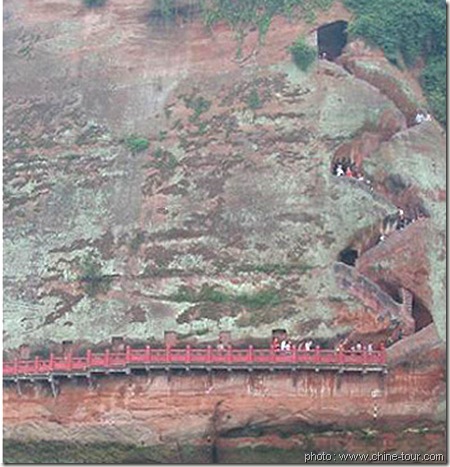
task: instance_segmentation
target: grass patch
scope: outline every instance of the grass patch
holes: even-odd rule
[[[91,255],[87,255],[82,261],[80,266],[81,272],[78,279],[83,285],[84,290],[88,296],[93,297],[100,293],[106,293],[109,289],[112,282],[112,277],[104,274],[103,275],[101,263],[96,258]]]
[[[250,109],[255,110],[262,107],[262,103],[258,92],[256,88],[253,88],[250,93],[246,100],[247,105]]]
[[[278,306],[281,302],[279,292],[274,289],[268,289],[257,292],[253,294],[244,294],[236,296],[236,302],[246,307],[251,308],[260,308],[268,306]]]
[[[204,302],[211,303],[236,303],[248,308],[258,309],[267,306],[275,306],[281,304],[281,298],[279,292],[272,288],[249,294],[231,294],[218,290],[217,286],[212,286],[204,284],[198,292],[191,288],[182,285],[177,292],[169,297],[172,301],[181,302],[200,303]]]
[[[107,0],[83,0],[84,5],[89,8],[101,7],[101,6],[105,5],[106,1]]]
[[[185,97],[184,99],[186,107],[193,110],[193,114],[189,118],[190,123],[194,123],[198,120],[201,115],[209,110],[211,106],[211,102],[207,100],[201,96],[196,97],[190,96],[192,97]]]
[[[161,170],[166,170],[171,171],[175,169],[178,165],[178,161],[174,155],[169,151],[164,150],[162,147],[159,147],[154,151],[153,156],[155,160],[149,163],[149,166]]]
[[[306,263],[302,263],[297,265],[296,264],[296,269],[300,274],[304,274],[313,269],[315,267]]]
[[[295,266],[277,263],[263,263],[265,264],[247,265],[243,265],[239,267],[239,270],[245,272],[255,272],[269,274],[273,274],[284,275],[290,273]]]
[[[147,138],[138,136],[136,135],[131,135],[125,139],[125,143],[128,148],[132,153],[136,153],[144,151],[148,149],[149,147],[149,141]]]
[[[158,149],[157,147],[153,153],[153,157],[156,159],[161,159],[163,157],[164,153],[164,152],[163,148],[159,146]]]
[[[314,268],[314,266],[305,263],[297,264],[268,263],[262,263],[264,264],[248,265],[243,265],[236,268],[236,271],[249,272],[256,272],[268,274],[272,274],[285,275],[293,272],[297,272],[303,274]]]
[[[329,8],[332,4],[332,0],[241,0],[237,2],[234,0],[211,0],[213,1],[203,3],[203,16],[204,24],[209,28],[220,22],[226,22],[231,29],[235,31],[235,36],[238,43],[238,56],[242,43],[248,32],[256,27],[258,30],[260,43],[263,43],[266,35],[270,27],[272,19],[277,15],[281,15],[287,18],[302,18],[309,22],[315,20],[315,11]]]
[[[160,16],[167,21],[171,21],[175,19],[176,15],[176,0],[157,0],[154,12]]]

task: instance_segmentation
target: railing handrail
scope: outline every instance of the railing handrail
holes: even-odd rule
[[[226,364],[242,363],[251,364],[290,364],[294,365],[299,363],[346,365],[350,364],[375,365],[386,365],[386,350],[367,350],[357,351],[322,349],[315,348],[311,350],[293,349],[289,351],[274,350],[273,348],[254,348],[250,346],[246,348],[233,348],[229,346],[221,348],[213,348],[209,346],[205,348],[193,348],[189,345],[184,348],[153,348],[149,346],[145,348],[133,349],[129,346],[124,350],[112,352],[109,348],[102,353],[93,353],[90,349],[86,351],[86,356],[75,356],[71,354],[55,357],[52,353],[49,359],[45,360],[40,358],[16,360],[3,362],[3,375],[11,375],[45,373],[50,373],[54,370],[71,371],[93,367],[106,369],[112,366],[116,367],[121,366],[125,367],[130,363],[151,363],[155,364],[180,363],[189,364],[202,363],[206,365],[217,363]]]

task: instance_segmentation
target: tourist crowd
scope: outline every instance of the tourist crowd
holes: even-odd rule
[[[377,345],[371,342],[366,344],[359,341],[351,345],[345,342],[339,343],[334,349],[336,352],[355,353],[369,352],[370,353],[376,350],[381,350],[384,348],[383,344]],[[281,339],[274,337],[272,341],[272,347],[275,352],[288,353],[294,349],[295,344],[289,339]],[[320,345],[314,345],[313,340],[307,340],[305,341],[300,341],[297,345],[297,350],[301,352],[309,352],[317,349],[320,350]]]

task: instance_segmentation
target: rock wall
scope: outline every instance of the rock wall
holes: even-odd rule
[[[144,0],[109,0],[103,8],[88,9],[76,0],[4,0],[4,347],[11,352],[26,344],[34,351],[45,351],[63,341],[73,341],[75,347],[108,344],[115,335],[130,341],[162,341],[166,330],[178,331],[180,343],[211,342],[222,331],[232,331],[233,342],[267,341],[273,328],[286,328],[293,339],[315,338],[331,343],[344,337],[379,340],[390,337],[391,317],[401,319],[411,332],[413,324],[393,297],[402,287],[413,294],[412,304],[430,316],[431,324],[391,346],[389,375],[274,374],[162,374],[98,379],[93,387],[75,379],[64,383],[56,399],[45,385],[24,385],[20,396],[12,386],[4,389],[4,438],[13,442],[107,443],[157,447],[156,458],[183,461],[179,444],[206,446],[208,462],[225,452],[233,460],[241,447],[367,450],[369,436],[377,450],[417,447],[445,450],[445,414],[446,224],[445,134],[435,121],[411,127],[415,106],[423,103],[419,85],[410,75],[389,65],[380,53],[354,41],[336,64],[320,59],[305,73],[293,66],[287,47],[300,35],[312,36],[319,25],[351,16],[338,1],[311,23],[275,18],[262,44],[256,31],[248,32],[238,58],[235,33],[222,23],[207,32],[198,14],[164,23],[151,14],[157,2]],[[400,207],[408,213],[422,208],[427,217],[377,244],[375,235],[384,219]],[[336,179],[329,171],[333,161],[344,156],[356,161],[372,183],[373,190],[355,180]],[[353,269],[337,264],[340,252],[357,241],[360,255]],[[149,144],[139,152],[132,146],[137,136]],[[174,448],[167,459],[157,456],[168,444]],[[400,429],[397,433],[382,432],[386,424]]]
[[[132,339],[161,339],[165,330],[173,329],[190,339],[211,340],[222,330],[232,330],[235,338],[269,336],[273,328],[286,327],[296,339],[310,335],[327,339],[350,328],[332,326],[339,308],[354,313],[361,305],[341,293],[333,281],[332,263],[355,230],[366,228],[396,209],[391,203],[333,181],[328,168],[336,147],[388,109],[398,113],[392,102],[335,64],[324,61],[305,74],[294,67],[286,48],[297,35],[315,26],[276,18],[262,46],[253,32],[244,42],[243,61],[236,60],[234,33],[220,24],[210,35],[197,16],[181,24],[156,24],[146,18],[153,4],[138,0],[125,4],[112,0],[103,8],[88,10],[80,3],[61,0],[55,2],[6,2],[5,7],[5,332],[4,345],[11,350],[26,342],[43,347],[66,340],[100,343],[119,335]],[[149,149],[135,153],[124,142],[133,132],[149,140]],[[349,17],[341,5],[337,4],[318,18],[316,25],[338,16]],[[248,103],[253,90],[260,102],[254,108]],[[93,295],[86,286],[90,280],[99,286]],[[347,101],[357,94],[351,114],[347,110]]]
[[[22,395],[18,395],[14,386],[4,389],[4,436],[9,439],[34,440],[55,440],[77,442],[107,442],[113,439],[121,443],[153,445],[177,441],[181,443],[199,442],[215,434],[225,437],[231,433],[241,431],[246,427],[262,427],[269,432],[277,427],[305,427],[313,431],[321,427],[332,429],[378,427],[385,425],[402,427],[437,422],[438,407],[445,382],[442,369],[435,365],[413,370],[399,367],[387,374],[338,373],[306,371],[295,373],[278,372],[272,373],[173,373],[169,375],[156,372],[148,376],[108,377],[95,379],[92,387],[88,389],[86,381],[75,380],[62,382],[59,395],[54,399],[46,383],[22,384]]]

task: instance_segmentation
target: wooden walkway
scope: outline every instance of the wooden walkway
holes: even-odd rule
[[[124,352],[112,352],[108,349],[103,353],[93,353],[89,349],[84,357],[76,357],[70,354],[63,357],[55,357],[52,353],[49,359],[44,360],[37,357],[31,360],[4,361],[3,366],[3,381],[34,380],[46,380],[56,377],[89,377],[94,374],[128,374],[140,371],[169,370],[209,370],[247,371],[302,370],[348,372],[387,372],[386,350],[353,352],[341,352],[316,348],[311,351],[297,351],[283,352],[270,349],[258,349],[251,346],[244,349],[237,349],[230,346],[222,350],[210,347],[204,348],[154,348],[134,349],[128,346]]]

